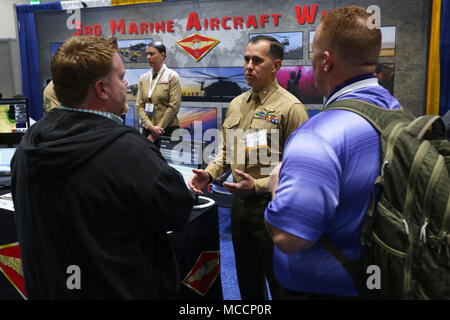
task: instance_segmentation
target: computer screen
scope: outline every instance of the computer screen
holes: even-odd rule
[[[177,170],[182,174],[184,179],[187,184],[193,174],[192,169],[200,169],[206,167],[203,158],[204,142],[187,139],[181,139],[179,140],[163,136],[161,139],[161,143],[160,152],[166,160],[168,164]]]
[[[10,173],[11,170],[10,165],[11,160],[16,150],[16,148],[0,148],[0,173]]]
[[[28,101],[29,100],[25,99],[0,99],[0,133],[25,133],[29,126]]]
[[[187,186],[189,181],[194,174],[192,171],[192,169],[196,169],[196,168],[191,166],[178,164],[171,163],[169,162],[168,164],[182,174],[184,180]]]
[[[129,104],[129,109],[125,117],[125,125],[135,128],[135,123],[134,106],[130,104]]]
[[[5,144],[12,145],[20,143],[20,141],[23,135],[30,126],[28,99],[24,98],[18,99],[0,99],[0,144]]]
[[[181,106],[179,112],[177,115],[180,124],[180,128],[187,129],[192,139],[197,135],[201,133],[201,137],[205,137],[205,133],[209,130],[217,130],[217,107],[203,107]],[[207,140],[203,139],[206,146],[215,141],[215,139],[209,139]]]

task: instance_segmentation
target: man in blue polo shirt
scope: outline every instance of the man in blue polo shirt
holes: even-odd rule
[[[266,224],[276,246],[274,253],[274,270],[278,279],[293,298],[317,299],[324,298],[349,298],[358,296],[352,279],[342,266],[317,240],[324,234],[351,259],[358,258],[361,251],[360,237],[364,215],[370,201],[372,184],[379,174],[380,162],[379,135],[369,122],[355,113],[343,110],[332,110],[318,114],[292,133],[286,144],[279,176],[275,172],[272,180],[274,197],[265,211]],[[316,86],[326,99],[324,107],[334,101],[351,98],[365,101],[384,108],[395,109],[400,108],[399,102],[385,89],[379,85],[374,74],[381,46],[381,33],[379,29],[370,29],[367,25],[368,14],[365,9],[353,6],[333,10],[323,17],[316,32],[312,46],[313,52],[312,61]]]

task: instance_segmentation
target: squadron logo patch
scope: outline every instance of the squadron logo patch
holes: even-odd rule
[[[205,296],[219,274],[220,270],[220,251],[202,251],[199,257],[190,272],[182,282],[185,285],[198,293],[203,296]]]
[[[201,59],[219,43],[220,41],[212,38],[206,37],[197,33],[178,41],[174,43],[181,47],[183,51],[193,58],[198,62]]]
[[[19,244],[20,243],[16,242],[5,245],[0,246],[0,270],[7,279],[14,287],[24,299],[27,299],[24,287],[24,280],[22,270],[22,263]]]

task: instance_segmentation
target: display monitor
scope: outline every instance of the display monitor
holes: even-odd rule
[[[0,148],[0,174],[10,174],[11,170],[10,164],[13,156],[14,156],[16,149],[17,148]]]
[[[136,128],[135,122],[135,118],[134,105],[130,104],[128,104],[129,109],[125,116],[125,125],[135,128]]]
[[[179,111],[177,115],[180,124],[180,128],[188,130],[191,139],[202,139],[205,143],[205,147],[216,140],[212,138],[204,138],[212,136],[204,134],[209,130],[217,130],[217,107],[202,107],[182,106]]]
[[[166,160],[168,164],[177,170],[182,174],[184,179],[187,184],[193,174],[192,169],[201,169],[205,167],[203,159],[204,142],[187,139],[181,139],[179,140],[169,137],[162,136],[161,139],[161,143],[160,152]]]
[[[20,98],[18,99],[0,99],[0,144],[14,145],[19,143],[22,137],[30,125],[28,100],[25,98]]]

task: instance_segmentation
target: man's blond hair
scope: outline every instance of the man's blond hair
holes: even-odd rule
[[[75,107],[80,105],[87,97],[95,81],[106,78],[111,74],[113,57],[117,50],[117,41],[115,38],[107,39],[101,37],[83,36],[78,36],[67,39],[64,43],[57,51],[54,56],[51,63],[51,70],[56,96],[63,106],[70,107]]]

